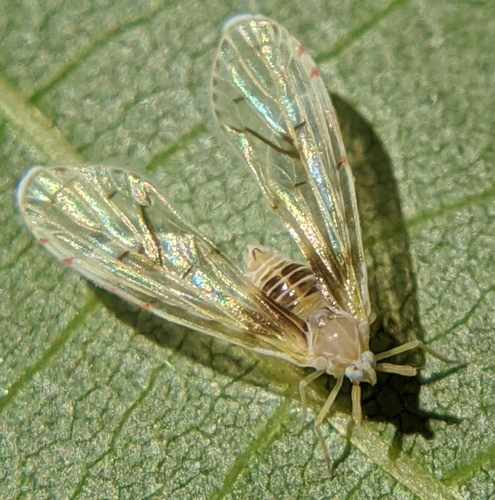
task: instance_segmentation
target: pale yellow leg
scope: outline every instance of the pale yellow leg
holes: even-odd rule
[[[440,360],[446,363],[457,363],[458,361],[450,359],[439,353],[428,346],[421,341],[417,340],[416,341],[412,341],[386,351],[375,355],[375,360],[377,361],[418,348],[420,348],[431,355]]]
[[[327,415],[337,396],[340,391],[343,381],[344,377],[343,375],[336,379],[335,385],[317,416],[315,420],[314,426],[315,432],[317,436],[323,451],[328,470],[331,477],[333,473],[333,469],[329,452],[325,442],[323,436],[321,429],[321,425],[323,421]]]
[[[401,376],[412,377],[417,374],[417,368],[407,365],[399,365],[388,363],[379,363],[376,367],[376,371],[401,375]]]
[[[299,388],[301,404],[301,417],[300,432],[303,429],[307,414],[307,409],[306,388],[309,384],[326,372],[323,370],[316,370],[303,379],[299,384]]]
[[[352,387],[352,395],[351,393],[352,401],[352,416],[354,421],[357,426],[361,426],[362,420],[361,393],[360,384],[355,382]]]

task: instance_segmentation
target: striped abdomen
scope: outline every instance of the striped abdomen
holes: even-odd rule
[[[289,310],[301,318],[305,320],[311,312],[325,306],[325,301],[318,285],[317,279],[312,270],[305,266],[291,260],[268,248],[260,246],[249,246],[245,253],[244,258],[246,269],[246,277],[275,302]]]

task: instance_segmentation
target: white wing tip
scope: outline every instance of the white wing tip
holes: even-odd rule
[[[237,13],[230,16],[225,19],[222,24],[222,33],[226,33],[234,28],[236,25],[257,19],[266,19],[266,17],[260,14],[241,13]]]
[[[23,209],[24,201],[26,198],[26,194],[33,178],[36,177],[41,170],[45,169],[45,167],[39,166],[32,166],[25,172],[18,182],[15,196],[16,200],[17,206]]]

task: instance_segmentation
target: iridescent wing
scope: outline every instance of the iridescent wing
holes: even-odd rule
[[[347,161],[341,135],[333,106],[314,62],[301,45],[285,28],[273,21],[262,17],[242,16],[232,20],[226,25],[215,62],[211,86],[212,106],[219,125],[250,167],[273,208],[283,219],[318,278],[329,303],[357,317],[369,317],[370,309],[366,269],[352,172]]]
[[[50,168],[35,167],[28,172],[18,187],[18,204],[30,230],[51,254],[99,286],[164,318],[230,342],[288,360],[299,365],[307,365],[304,332],[296,319],[261,294],[215,246],[180,217],[151,184],[135,173],[120,169],[101,167],[64,167]]]

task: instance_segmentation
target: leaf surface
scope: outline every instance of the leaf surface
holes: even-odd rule
[[[276,1],[256,9],[286,25],[314,55],[329,90],[340,97],[336,100],[356,174],[376,312],[391,337],[422,336],[434,349],[469,362],[465,369],[446,367],[425,356],[422,377],[411,381],[389,377],[382,380],[378,392],[365,393],[365,425],[360,429],[349,430],[348,395],[325,427],[325,435],[338,469],[330,482],[309,419],[300,435],[297,384],[303,372],[151,318],[99,292],[49,258],[27,233],[15,208],[13,196],[17,180],[30,165],[101,161],[143,171],[183,213],[233,257],[239,257],[247,244],[258,242],[292,253],[293,246],[259,194],[248,172],[214,132],[208,108],[207,86],[222,20],[245,8],[243,2],[160,2],[27,2],[4,2],[0,24],[0,103],[1,211],[0,260],[1,288],[0,455],[4,466],[0,478],[1,496],[132,498],[323,497],[478,498],[494,495],[495,377],[492,350],[494,334],[495,160],[494,127],[495,5],[489,2],[357,1],[329,6],[327,2]],[[328,390],[324,381],[313,392],[312,410],[316,408]],[[388,338],[377,335],[376,350],[383,350]]]

